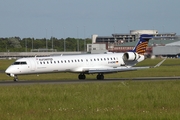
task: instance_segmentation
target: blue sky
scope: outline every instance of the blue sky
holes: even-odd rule
[[[159,31],[159,33],[165,33],[174,32],[180,35],[180,1],[178,0],[0,0],[0,37],[11,37],[18,36],[21,38],[31,37],[36,38],[49,38],[53,36],[57,38],[65,38],[70,37],[77,38],[82,38],[86,37],[90,38],[92,34],[96,34],[100,36],[110,36],[114,33],[129,33],[130,30],[155,29]]]

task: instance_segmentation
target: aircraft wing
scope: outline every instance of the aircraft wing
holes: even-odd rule
[[[143,69],[153,68],[158,67],[166,60],[166,58],[164,59],[156,65],[155,66],[151,66],[139,67],[130,67],[126,66],[113,68],[108,68],[110,67],[106,68],[92,68],[87,70],[89,74],[98,73],[111,73],[120,72],[133,71]]]
[[[138,69],[135,69],[131,67],[132,68],[128,68],[122,67],[124,68],[120,67],[116,67],[118,68],[99,68],[101,69],[97,68],[98,69],[95,68],[87,70],[89,71],[87,72],[91,74],[92,73],[110,73],[121,72],[130,71],[134,71]]]
[[[133,71],[141,69],[147,69],[152,67],[118,67],[116,68],[105,68],[101,69],[103,68],[98,69],[100,68],[95,69],[97,68],[90,69],[89,68],[88,73],[91,73],[89,74],[94,73],[111,73],[120,72]]]

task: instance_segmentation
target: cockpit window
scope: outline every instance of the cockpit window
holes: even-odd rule
[[[26,65],[27,63],[23,61],[21,62],[14,62],[13,65]]]

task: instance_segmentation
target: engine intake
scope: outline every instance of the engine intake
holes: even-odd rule
[[[139,55],[138,53],[134,52],[126,52],[125,54],[124,52],[123,59],[125,61],[133,61],[138,60],[140,56]]]

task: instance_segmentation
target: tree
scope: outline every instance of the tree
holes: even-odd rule
[[[69,37],[64,40],[63,38],[59,39],[58,39],[54,37],[50,39],[43,38],[41,39],[27,38],[23,38],[21,41],[20,37],[12,37],[8,38],[0,38],[0,52],[10,51],[13,52],[22,52],[26,51],[29,52],[32,50],[30,49],[35,49],[46,48],[46,44],[47,46],[47,48],[51,49],[52,47],[52,45],[54,50],[55,49],[58,51],[64,51],[64,44],[65,46],[65,51],[77,51],[77,39],[75,38],[69,38]],[[84,39],[78,39],[79,41],[79,51],[84,51],[84,43],[89,44],[87,43],[91,43],[91,39],[87,38],[86,38],[84,42]],[[65,45],[64,43],[65,40]],[[52,44],[53,42],[53,45]]]
[[[10,47],[15,48],[22,48],[21,44],[20,43],[18,38],[12,37],[8,39],[9,45]]]

